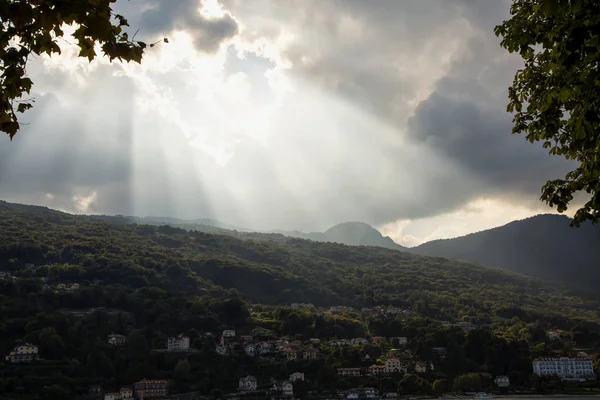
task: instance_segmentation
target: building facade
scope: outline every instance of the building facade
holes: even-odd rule
[[[16,346],[6,357],[6,361],[10,363],[20,363],[33,361],[38,359],[38,346],[28,343]]]
[[[497,376],[494,380],[495,384],[499,387],[508,387],[510,383],[509,377],[505,375],[500,375],[502,376]]]
[[[359,368],[337,368],[337,371],[338,375],[345,376],[360,376],[361,374],[361,369]]]
[[[242,391],[255,391],[257,388],[257,381],[256,377],[252,376],[247,376],[239,379],[239,390]]]
[[[177,337],[170,337],[168,338],[167,347],[169,351],[185,351],[189,350],[189,348],[190,342],[189,337],[179,336]]]
[[[558,377],[562,380],[569,381],[579,381],[596,378],[595,376],[592,364],[592,360],[583,358],[575,358],[562,357],[558,358],[540,358],[533,360],[533,372],[538,376],[554,376]]]
[[[118,334],[112,333],[108,336],[108,343],[114,346],[121,346],[125,344],[127,339],[126,336]]]
[[[136,399],[150,399],[163,397],[167,396],[168,392],[168,382],[165,380],[148,380],[144,379],[134,384],[134,386]]]

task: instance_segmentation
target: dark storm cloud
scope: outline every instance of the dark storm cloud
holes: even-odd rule
[[[131,17],[130,25],[139,29],[142,36],[154,36],[161,35],[166,36],[174,30],[183,30],[192,36],[196,50],[213,54],[218,49],[221,43],[235,36],[238,31],[238,24],[231,15],[227,13],[218,18],[207,18],[198,11],[201,5],[200,0],[150,0],[134,6],[125,6],[123,13]]]

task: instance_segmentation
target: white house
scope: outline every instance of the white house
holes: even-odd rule
[[[131,388],[127,387],[122,387],[119,391],[120,396],[121,400],[132,399],[133,397],[133,391]]]
[[[104,400],[120,400],[121,398],[121,396],[119,392],[115,392],[111,393],[105,393],[104,398]]]
[[[16,346],[6,357],[6,361],[10,363],[18,363],[27,362],[38,359],[38,346],[28,343]]]
[[[343,376],[360,376],[361,374],[361,368],[337,368],[337,374]]]
[[[300,372],[295,372],[289,375],[289,381],[293,382],[300,381],[304,381],[305,379],[304,373]]]
[[[177,337],[169,337],[167,343],[167,347],[168,351],[185,351],[189,350],[190,345],[190,341],[189,337],[179,336]]]
[[[112,333],[108,335],[108,343],[114,346],[120,346],[125,344],[127,339],[126,336],[118,334]]]
[[[373,365],[369,367],[368,368],[368,373],[371,375],[381,375],[386,373],[386,367],[383,365]]]
[[[235,337],[236,335],[236,334],[235,330],[225,330],[222,332],[222,336],[225,337]]]
[[[427,363],[424,361],[417,361],[415,364],[415,372],[420,373],[426,373],[427,371]]]
[[[393,337],[395,338],[391,338],[391,342],[394,342],[392,341],[397,340],[400,346],[406,345],[408,342],[408,338],[404,337]]]
[[[359,395],[359,398],[374,398],[378,397],[378,393],[377,389],[373,388],[358,388],[357,391]]]
[[[539,358],[533,360],[533,372],[538,376],[556,376],[565,381],[583,381],[587,379],[593,379],[595,376],[592,364],[592,360],[583,358],[575,358],[561,357],[559,358]]]
[[[250,375],[239,379],[239,390],[242,391],[255,391],[257,388],[257,381],[256,377]]]
[[[247,355],[251,356],[255,356],[256,352],[256,349],[254,345],[246,345],[244,348],[245,351]]]
[[[284,382],[275,382],[273,385],[273,391],[279,392],[281,394],[285,396],[292,396],[293,394],[293,386],[291,382],[287,381],[282,381]]]
[[[366,339],[362,338],[354,338],[350,340],[350,343],[353,345],[363,345],[368,343],[368,341]]]
[[[508,387],[510,383],[509,378],[508,376],[503,375],[501,376],[497,376],[494,380],[495,384],[499,387]]]

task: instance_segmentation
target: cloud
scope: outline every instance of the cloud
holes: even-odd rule
[[[206,13],[206,1],[194,0],[150,0],[134,4],[117,3],[116,11],[129,17],[130,26],[139,30],[141,36],[159,39],[163,36],[167,36],[175,31],[182,31],[190,35],[197,51],[208,53],[215,53],[224,42],[234,37],[238,32],[238,24],[231,14],[225,12],[214,14]]]
[[[505,111],[507,88],[521,61],[504,53],[491,29],[508,15],[509,1],[427,0],[397,1],[317,0],[223,0],[221,9],[214,2],[151,0],[115,3],[143,38],[169,36],[170,44],[149,50],[142,65],[76,61],[68,50],[51,59],[42,56],[30,66],[38,101],[26,118],[29,123],[13,142],[0,142],[0,197],[8,200],[43,204],[71,211],[212,218],[255,229],[288,229],[321,230],[341,221],[358,220],[377,225],[421,219],[450,215],[483,198],[509,208],[511,203],[538,206],[539,188],[546,178],[563,175],[569,165],[511,132],[510,116]],[[456,231],[429,226],[430,232],[404,232],[416,241],[433,233]]]

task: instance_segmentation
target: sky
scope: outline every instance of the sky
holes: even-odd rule
[[[69,39],[61,40],[62,55],[36,57],[27,68],[34,85],[35,107],[22,117],[23,127],[14,139],[0,138],[0,198],[9,201],[42,205],[70,212],[213,219],[245,228],[321,231],[344,221],[367,222],[402,245],[413,246],[433,239],[455,237],[553,210],[539,201],[541,187],[547,179],[563,177],[573,166],[511,131],[511,115],[506,112],[507,90],[522,61],[501,48],[492,28],[509,17],[510,0],[118,0],[115,11],[126,16],[137,39],[152,43],[166,36],[170,40],[147,50],[142,65],[81,59]]]

